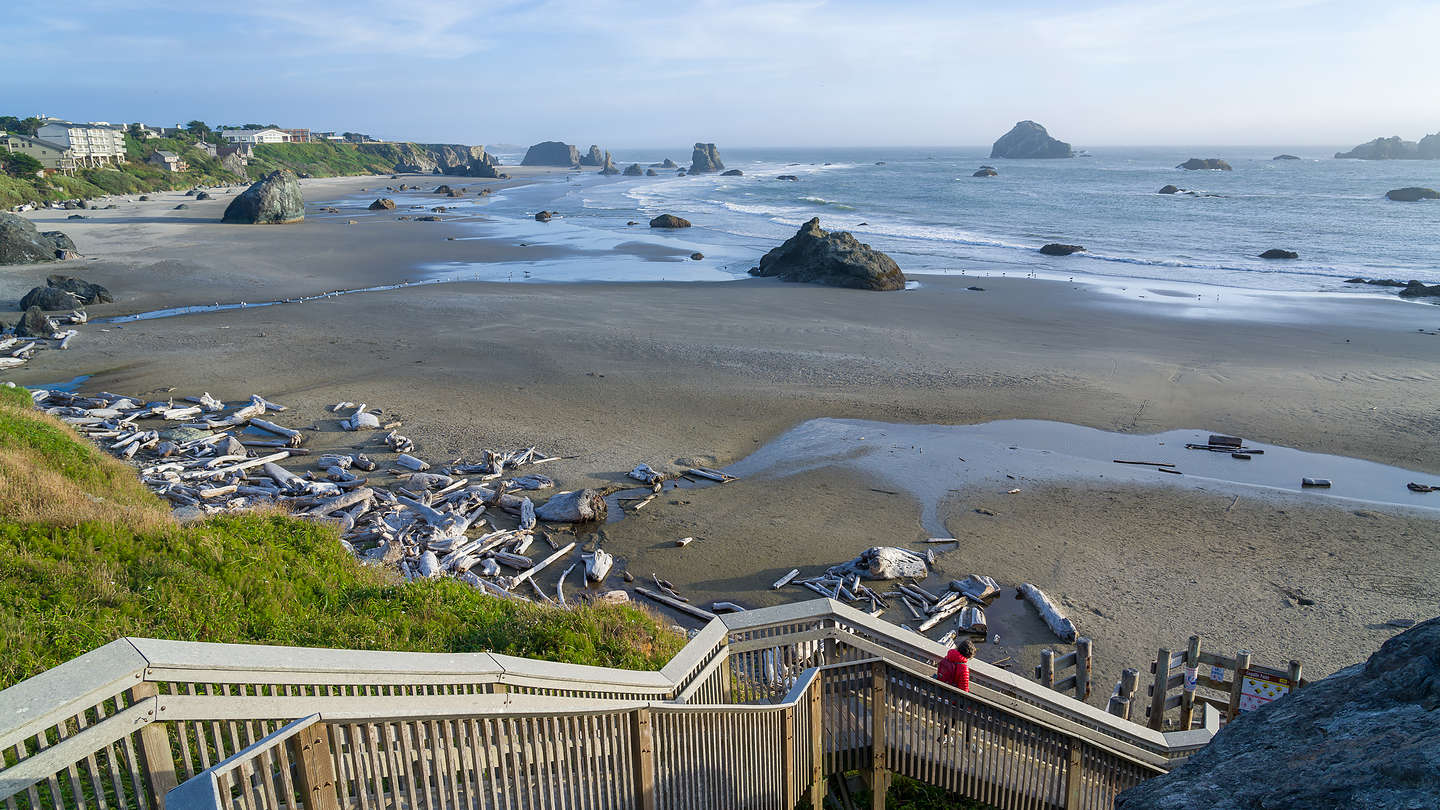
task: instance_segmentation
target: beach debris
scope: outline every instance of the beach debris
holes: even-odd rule
[[[536,517],[547,522],[570,523],[582,523],[606,519],[609,508],[600,493],[592,489],[583,489],[574,491],[562,492],[552,496],[536,510]]]
[[[991,577],[975,574],[971,574],[963,580],[952,580],[949,586],[950,590],[974,601],[987,604],[999,595],[1001,589],[997,582]]]
[[[695,537],[685,537],[679,539],[675,541],[675,545],[679,547],[684,547],[695,541]]]
[[[1428,485],[1415,482],[1411,482],[1407,484],[1407,488],[1411,491],[1419,493],[1428,493],[1440,490],[1440,485]]]
[[[635,592],[652,600],[671,608],[708,622],[716,618],[714,613],[686,603],[666,594],[651,590],[642,586],[635,586]]]
[[[637,480],[650,486],[658,488],[666,480],[664,475],[656,471],[647,464],[640,463],[628,473],[628,477]]]
[[[1032,583],[1024,583],[1019,586],[1018,593],[1035,608],[1050,629],[1064,642],[1073,643],[1079,635],[1074,624],[1054,602],[1042,591]]]
[[[924,557],[908,550],[895,547],[871,547],[852,560],[832,567],[826,572],[831,575],[843,577],[853,575],[862,576],[871,580],[890,580],[904,578],[923,579],[928,576],[928,566]]]
[[[984,636],[988,634],[988,629],[984,612],[980,607],[968,606],[961,610],[956,620],[956,630],[962,633]]]
[[[736,477],[720,471],[703,467],[695,467],[687,470],[685,474],[689,476],[696,476],[721,483],[727,483],[738,479]]]
[[[798,576],[800,572],[799,569],[793,569],[776,581],[771,587],[772,590],[777,590],[788,584]]]
[[[1326,478],[1312,477],[1304,477],[1302,480],[1302,486],[1312,488],[1328,488],[1332,486],[1331,480]]]
[[[603,581],[613,565],[613,556],[598,547],[594,552],[583,555],[585,566],[585,576],[588,581],[599,583]]]

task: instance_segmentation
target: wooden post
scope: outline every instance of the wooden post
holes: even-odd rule
[[[638,708],[632,714],[632,750],[634,759],[633,766],[636,806],[637,810],[655,810],[656,805],[653,743],[649,708]]]
[[[1079,637],[1076,643],[1076,698],[1084,702],[1091,696],[1092,650],[1092,640],[1087,637]]]
[[[720,641],[722,660],[718,671],[721,685],[722,702],[728,703],[736,699],[732,691],[732,674],[728,646],[728,633]]]
[[[1121,684],[1121,695],[1123,699],[1122,707],[1123,711],[1122,717],[1127,720],[1132,720],[1134,699],[1138,686],[1138,669],[1134,667],[1123,670]]]
[[[1081,810],[1083,803],[1083,768],[1082,749],[1083,743],[1079,738],[1071,737],[1069,741],[1068,766],[1066,774],[1067,785],[1065,810]]]
[[[782,743],[780,751],[782,762],[784,796],[786,805],[792,806],[792,797],[796,797],[798,780],[796,769],[796,760],[794,748],[794,706],[783,708],[782,715]]]
[[[885,801],[889,783],[886,753],[887,746],[886,733],[886,665],[884,661],[876,661],[872,666],[871,716],[872,748],[871,780],[872,796],[872,810],[885,810]]]
[[[1238,715],[1243,687],[1244,672],[1250,667],[1252,653],[1247,650],[1240,650],[1236,655],[1236,665],[1232,680],[1230,699],[1226,714],[1226,723],[1233,721]]]
[[[290,751],[290,758],[295,766],[295,781],[305,810],[339,810],[333,752],[328,725],[324,723],[317,723],[308,727],[287,741]]]
[[[167,725],[163,721],[164,696],[159,696],[157,687],[153,682],[143,681],[128,689],[129,698],[132,703],[157,696],[155,721],[142,727],[138,733],[140,764],[158,810],[164,810],[166,793],[178,785],[173,754],[171,749]]]
[[[1289,662],[1288,671],[1288,677],[1292,684],[1292,691],[1300,689],[1302,677],[1302,665],[1297,661],[1293,660]]]
[[[1148,725],[1151,729],[1159,730],[1163,728],[1165,704],[1171,654],[1169,648],[1162,648],[1158,650],[1154,669],[1154,679],[1151,691],[1151,705]]]
[[[812,810],[823,810],[826,793],[825,768],[824,760],[825,750],[823,732],[823,674],[812,682],[809,698],[811,717],[810,727],[812,750],[811,784],[810,793]]]
[[[1039,678],[1041,685],[1049,689],[1054,689],[1055,679],[1054,651],[1048,648],[1041,651],[1040,676]]]
[[[1194,716],[1194,701],[1197,684],[1196,674],[1198,669],[1201,640],[1198,635],[1192,635],[1189,640],[1184,663],[1180,715],[1180,730],[1188,730],[1192,728]]]

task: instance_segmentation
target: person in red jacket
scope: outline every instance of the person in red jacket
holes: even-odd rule
[[[937,678],[941,681],[951,685],[963,691],[969,691],[969,666],[968,661],[976,655],[976,647],[970,639],[963,639],[956,643],[955,647],[948,651],[945,659],[940,662],[937,669]]]

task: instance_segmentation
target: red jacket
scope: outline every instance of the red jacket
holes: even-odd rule
[[[968,660],[957,650],[952,648],[947,653],[946,658],[938,665],[937,674],[938,679],[958,688],[963,691],[969,691],[969,671]]]

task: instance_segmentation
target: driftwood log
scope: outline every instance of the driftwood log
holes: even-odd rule
[[[1018,587],[1020,593],[1037,611],[1050,629],[1062,640],[1068,643],[1073,643],[1079,635],[1074,624],[1052,600],[1037,587],[1029,583],[1024,583]]]

